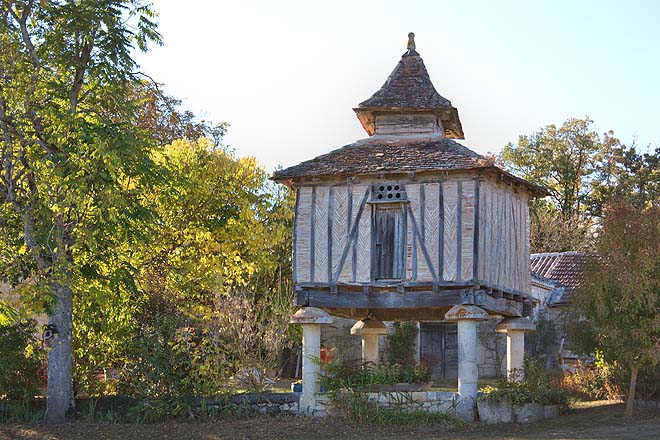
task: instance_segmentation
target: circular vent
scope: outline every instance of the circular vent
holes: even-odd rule
[[[393,201],[399,201],[405,199],[405,193],[402,185],[397,183],[382,183],[374,186],[374,196],[375,200],[384,202]]]

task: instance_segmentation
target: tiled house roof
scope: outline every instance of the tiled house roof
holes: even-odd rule
[[[547,195],[547,190],[510,174],[493,165],[482,156],[455,141],[446,138],[400,139],[383,139],[375,136],[348,145],[312,159],[274,173],[272,179],[280,182],[307,177],[357,175],[361,174],[398,173],[432,171],[469,170],[492,170],[513,181],[523,184],[532,192],[541,196]]]
[[[427,139],[415,142],[410,139],[400,140],[382,140],[370,138],[343,147],[299,164],[276,172],[273,178],[277,180],[299,177],[307,177],[325,175],[364,174],[386,172],[402,172],[428,170],[468,169],[483,167],[479,160],[485,158],[460,144],[447,138]]]
[[[553,253],[546,253],[532,254],[530,259],[532,276],[539,278],[544,281],[550,281],[560,288],[561,292],[554,300],[552,305],[562,305],[566,303],[571,293],[581,286],[584,279],[586,267],[596,256],[590,253],[573,252]]]

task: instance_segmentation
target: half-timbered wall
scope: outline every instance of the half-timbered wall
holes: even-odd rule
[[[404,234],[399,234],[405,248],[403,265],[404,281],[438,283],[449,281],[471,283],[515,293],[530,294],[528,195],[523,191],[516,191],[510,186],[499,182],[473,177],[421,182],[403,182],[408,200],[402,204]],[[351,185],[319,185],[302,186],[298,189],[294,241],[294,274],[296,283],[372,283],[375,277],[374,242],[376,238],[375,205],[371,203],[371,192],[373,181]]]

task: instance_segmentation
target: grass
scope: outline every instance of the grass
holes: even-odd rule
[[[83,439],[108,440],[182,438],[195,440],[254,439],[310,439],[319,440],[340,438],[345,439],[447,439],[508,439],[512,440],[549,439],[613,439],[658,440],[660,431],[660,412],[639,409],[633,419],[624,419],[622,403],[602,402],[577,403],[569,415],[529,425],[508,424],[496,425],[482,425],[477,423],[458,428],[443,426],[393,426],[349,424],[342,420],[330,418],[320,419],[297,417],[263,417],[235,419],[229,418],[211,421],[187,423],[183,422],[171,422],[148,424],[108,424],[80,420],[52,427],[31,423],[0,425],[0,440],[79,440]]]

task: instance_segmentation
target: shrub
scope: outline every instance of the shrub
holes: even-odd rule
[[[415,361],[416,351],[415,345],[417,340],[418,330],[416,323],[412,322],[393,322],[393,331],[387,335],[387,358],[390,363],[407,364]]]
[[[0,369],[0,399],[18,400],[31,399],[40,392],[42,385],[40,378],[40,371],[43,365],[44,353],[40,343],[34,336],[35,330],[35,322],[31,320],[20,321],[7,319],[3,320],[4,324],[0,323],[0,358],[2,365]]]
[[[527,358],[525,361],[525,381],[511,381],[503,379],[499,381],[495,386],[488,386],[483,389],[483,393],[478,399],[493,402],[498,402],[506,400],[516,405],[528,403],[537,403],[547,405],[559,405],[566,410],[569,404],[569,394],[563,389],[551,386],[550,378],[547,372],[543,367],[543,358]]]
[[[369,362],[334,360],[323,363],[318,358],[317,362],[322,365],[324,372],[319,378],[319,384],[328,391],[349,390],[363,390],[372,385],[390,385],[398,383],[424,384],[429,382],[431,374],[430,368],[426,365],[414,363],[404,364],[396,364],[382,363],[376,364]]]
[[[560,380],[560,387],[572,394],[585,399],[615,399],[624,394],[627,374],[625,370],[619,364],[611,362],[606,362],[598,352],[596,358],[596,362],[592,365],[586,365],[580,361],[573,372],[563,371]]]

